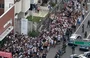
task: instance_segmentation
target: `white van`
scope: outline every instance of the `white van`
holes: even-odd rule
[[[74,45],[74,41],[77,40],[81,39],[79,40],[83,39],[82,38],[80,34],[72,34],[70,38],[70,42],[69,40],[68,45],[70,46]]]

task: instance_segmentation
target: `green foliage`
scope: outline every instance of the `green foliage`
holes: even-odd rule
[[[32,37],[36,37],[40,34],[39,33],[38,31],[34,31],[34,29],[31,33],[31,31],[27,34]]]
[[[33,16],[33,18],[32,20],[32,16],[29,16],[27,17],[28,21],[31,21],[39,23],[41,18],[43,17],[39,17]]]

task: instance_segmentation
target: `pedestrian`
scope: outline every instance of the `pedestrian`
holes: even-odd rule
[[[66,47],[67,47],[66,43],[63,43],[62,50],[65,54],[66,51]]]
[[[76,25],[73,24],[71,27],[72,27],[73,31],[74,33],[76,29]]]
[[[66,32],[66,36],[68,41],[69,41],[69,37],[70,33],[69,35],[69,29],[67,29]]]
[[[82,24],[82,33],[84,33],[84,24]]]
[[[75,45],[73,45],[72,48],[72,54],[76,53],[75,52]]]
[[[82,18],[84,21],[85,15],[85,10],[83,8],[82,13]],[[83,5],[84,5],[84,4],[83,3]]]
[[[58,52],[57,52],[54,58],[60,58],[60,56]]]
[[[90,27],[90,20],[88,20],[87,24],[87,28]]]
[[[40,10],[40,9],[38,5],[37,10],[38,14]]]
[[[45,52],[42,54],[42,58],[46,58],[47,54]]]
[[[85,39],[87,36],[87,31],[85,31],[84,36]]]

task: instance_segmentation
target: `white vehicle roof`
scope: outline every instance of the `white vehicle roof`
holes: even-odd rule
[[[84,55],[88,54],[89,52],[90,54],[90,51],[86,52],[84,52]]]
[[[71,34],[73,35],[69,38],[73,40],[77,39],[78,36],[82,36],[79,34]]]
[[[69,58],[72,58],[74,56],[79,56],[77,54],[73,54],[69,56],[71,57]]]
[[[81,54],[77,57],[82,58],[88,58],[84,56],[84,54]]]
[[[73,55],[69,55],[72,56],[77,56],[77,54],[71,54]]]

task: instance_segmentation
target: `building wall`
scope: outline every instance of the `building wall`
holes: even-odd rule
[[[4,12],[4,8],[0,8],[0,17]],[[0,4],[4,4],[4,0],[0,0]]]
[[[6,23],[10,20],[12,20],[12,25],[13,27],[14,25],[14,7],[13,7],[6,13],[2,14],[2,16],[0,18],[0,34],[2,34],[10,25],[11,27],[11,24],[9,24],[5,27],[4,27]]]
[[[37,4],[38,2],[38,0],[29,0],[32,2],[29,4]]]
[[[0,8],[0,16],[4,13],[4,9]]]
[[[20,13],[22,8],[22,1],[20,0],[20,1],[15,3],[15,14],[18,13]]]
[[[22,12],[25,12],[29,10],[30,6],[30,0],[22,0]]]
[[[4,12],[8,10],[14,3],[14,0],[4,0],[4,5],[5,3],[4,8]]]

